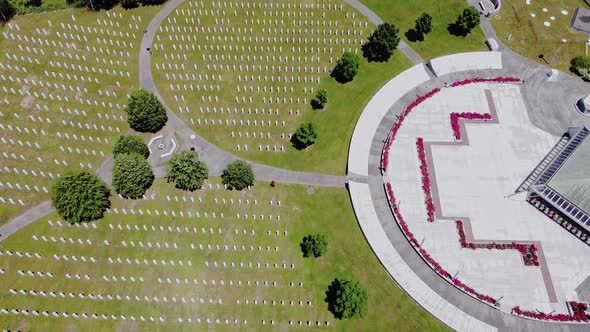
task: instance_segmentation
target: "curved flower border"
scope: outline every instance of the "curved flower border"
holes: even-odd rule
[[[459,278],[453,278],[418,242],[409,228],[398,207],[392,186],[388,179],[385,176],[384,181],[385,189],[388,197],[388,201],[397,222],[404,235],[419,254],[441,277],[466,293],[496,308],[498,303],[497,300],[490,296],[479,292],[465,284]],[[405,119],[411,112],[416,107],[426,100],[440,92],[440,88],[434,88],[424,95],[420,96],[409,105],[406,108],[402,114],[394,124],[385,142],[381,158],[381,169],[384,174],[388,170],[389,151]],[[552,321],[588,321],[587,318],[583,320],[581,314],[572,315],[562,314],[548,314],[523,310],[518,305],[511,310],[513,314],[529,318]],[[450,86],[455,87],[475,83],[489,82],[498,83],[517,83],[522,81],[518,78],[510,77],[497,77],[493,78],[476,78],[453,82]],[[428,190],[430,193],[430,183],[428,179]],[[583,313],[585,318],[585,310],[579,311]],[[417,148],[420,149],[419,144],[417,140]],[[423,189],[425,184],[423,180]]]

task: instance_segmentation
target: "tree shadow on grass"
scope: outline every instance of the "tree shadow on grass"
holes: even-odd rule
[[[334,317],[338,319],[342,319],[342,314],[336,312],[335,303],[337,296],[337,291],[340,285],[340,281],[338,279],[334,279],[330,285],[329,285],[327,290],[325,293],[326,297],[324,300],[328,305],[328,309],[334,316]]]
[[[423,35],[418,33],[414,28],[410,28],[405,34],[405,37],[411,42],[420,42],[424,41],[424,37]]]
[[[469,32],[462,28],[461,29],[460,25],[455,22],[454,23],[450,23],[447,28],[448,32],[452,35],[459,37],[466,37],[468,33]]]

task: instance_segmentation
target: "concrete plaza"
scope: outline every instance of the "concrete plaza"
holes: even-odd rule
[[[590,248],[540,213],[525,201],[525,196],[510,196],[559,138],[539,129],[530,122],[520,91],[520,85],[506,84],[474,84],[461,87],[447,88],[418,106],[404,122],[390,150],[388,175],[408,225],[419,241],[424,240],[423,247],[451,274],[457,273],[461,280],[478,291],[501,300],[502,308],[518,305],[547,312],[567,312],[565,301],[578,300],[575,288],[587,278],[590,265]],[[539,242],[546,262],[545,276],[542,272],[543,267],[525,266],[520,254],[515,250],[464,249],[460,247],[458,234],[454,220],[469,218],[474,240],[491,241]],[[432,159],[433,169],[429,169],[433,186],[433,196],[438,196],[438,219],[432,223],[427,222],[416,145],[417,136],[432,144]],[[490,90],[499,123],[468,123],[462,136],[469,144],[436,145],[436,142],[454,142],[450,121],[450,112],[468,112],[489,113],[485,90]]]

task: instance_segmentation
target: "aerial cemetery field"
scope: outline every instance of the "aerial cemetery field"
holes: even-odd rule
[[[134,135],[147,144],[159,135],[175,138],[173,156],[194,146],[185,132],[192,131],[237,157],[290,170],[315,172],[308,177],[345,174],[348,144],[355,122],[369,98],[389,79],[412,64],[397,50],[388,62],[367,62],[360,47],[376,27],[356,10],[342,1],[237,2],[183,1],[156,26],[149,52],[141,46],[153,18],[169,4],[93,11],[81,8],[16,16],[0,26],[0,218],[0,326],[5,330],[203,330],[271,330],[292,328],[385,330],[395,325],[403,330],[442,330],[446,328],[420,308],[391,280],[367,244],[356,220],[345,186],[333,187],[297,180],[273,183],[254,180],[239,191],[228,186],[216,165],[209,165],[209,173],[195,189],[183,190],[168,175],[171,160],[157,144],[149,144],[150,156],[145,161],[153,172],[149,184],[133,199],[117,183],[119,157],[112,152],[121,135]],[[73,222],[52,207],[58,181],[81,169],[107,185],[110,201],[101,218]],[[144,132],[131,129],[128,120],[129,96],[142,87],[140,71],[150,71],[159,99],[169,110],[168,123],[157,130]],[[328,307],[326,291],[335,278],[356,280],[368,291],[368,310],[362,319],[339,319]],[[360,68],[355,80],[343,85],[329,75],[345,50],[359,56]],[[312,120],[319,130],[319,142],[300,151],[291,140],[299,125]],[[319,233],[328,239],[327,251],[317,258],[302,256],[302,238]],[[324,109],[313,109],[311,102],[321,88],[328,92],[328,103]],[[140,56],[149,55],[150,68],[140,68]],[[80,191],[69,197],[80,204],[86,192]],[[43,8],[65,8],[63,3],[46,3]],[[208,153],[207,148],[196,146],[198,153]]]

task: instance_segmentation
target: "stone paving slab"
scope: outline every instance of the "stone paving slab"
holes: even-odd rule
[[[368,175],[368,169],[369,151],[371,147],[372,134],[376,131],[381,120],[385,115],[390,107],[402,96],[412,89],[430,79],[424,66],[420,64],[410,68],[401,73],[384,85],[373,97],[366,106],[358,120],[351,141],[349,151],[354,151],[354,154],[349,153],[348,166],[348,171],[360,175]]]
[[[502,69],[502,53],[490,51],[488,52],[470,52],[453,54],[436,58],[430,61],[430,65],[436,75],[440,76],[461,71],[484,69]]]
[[[355,212],[364,234],[371,247],[387,271],[411,297],[432,314],[457,331],[497,331],[497,329],[466,314],[449,303],[425,284],[403,260],[386,236],[378,218],[371,197],[370,189],[368,184],[349,181],[349,188]]]

